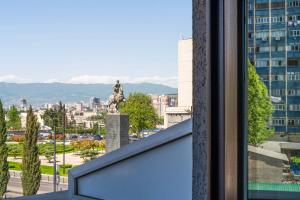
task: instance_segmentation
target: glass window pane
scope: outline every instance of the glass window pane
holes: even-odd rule
[[[300,194],[300,67],[300,8],[300,0],[248,0],[248,10],[248,16],[255,20],[247,24],[249,33],[255,37],[247,38],[249,47],[251,47],[251,51],[248,51],[248,128],[248,178],[249,182],[248,186],[250,197],[252,193],[256,192],[261,199],[290,199],[289,195],[281,198],[280,192],[289,192],[289,194]]]

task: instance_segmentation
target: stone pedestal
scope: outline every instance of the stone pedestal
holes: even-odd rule
[[[120,148],[123,146],[127,145],[129,142],[129,136],[128,132],[129,128],[129,118],[127,114],[115,113],[109,113],[108,115],[107,113],[106,124],[106,153],[108,153],[115,150]]]

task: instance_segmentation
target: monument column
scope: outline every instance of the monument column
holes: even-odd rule
[[[129,118],[127,114],[121,113],[110,113],[107,115],[106,124],[106,153],[108,153],[115,150],[120,148],[128,144],[129,144],[129,137],[128,133],[129,127]]]
[[[120,113],[119,108],[120,103],[125,101],[124,92],[123,94],[123,89],[119,81],[117,79],[117,81],[113,88],[113,95],[110,96],[108,106],[108,112],[106,120],[106,153],[108,153],[129,144],[129,137],[128,133],[129,129],[129,118],[128,114],[122,113]]]

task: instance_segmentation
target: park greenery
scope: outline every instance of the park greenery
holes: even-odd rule
[[[123,113],[127,113],[129,116],[130,132],[134,134],[137,134],[138,137],[140,137],[140,132],[145,129],[152,129],[156,127],[156,125],[161,123],[161,121],[154,108],[152,104],[151,98],[147,95],[142,93],[131,93],[125,102],[123,102],[120,106],[120,111]]]
[[[98,154],[98,151],[91,149],[84,149],[86,150],[82,150],[80,153],[80,157],[84,160],[85,163],[92,160],[96,159]]]
[[[20,130],[21,128],[21,123],[20,112],[18,110],[15,106],[12,106],[7,112],[7,128],[10,130]]]
[[[27,113],[26,126],[25,139],[23,145],[22,168],[22,178],[21,176],[23,190],[23,194],[24,196],[35,195],[37,192],[40,186],[41,175],[41,171],[40,166],[41,162],[39,158],[38,146],[37,144],[39,125],[37,121],[37,117],[34,115],[32,107],[30,107]]]
[[[6,129],[5,114],[3,108],[2,102],[0,99],[0,200],[6,191],[9,178],[9,168],[7,160],[8,154],[8,148],[6,142],[7,137],[6,133]]]
[[[8,144],[8,150],[9,156],[14,157],[22,156],[23,154],[23,143],[18,143],[14,144]],[[54,145],[52,144],[38,144],[38,149],[39,155],[45,155],[46,151],[54,151]],[[56,150],[57,154],[62,154],[63,152],[63,145],[61,144],[56,144]],[[70,145],[66,145],[65,147],[65,151],[66,153],[71,152],[75,151],[74,150],[73,146]]]
[[[44,152],[46,153],[44,154],[49,163],[54,159],[54,151],[48,149]]]
[[[273,105],[272,107],[271,99],[268,93],[268,89],[262,81],[256,71],[255,67],[248,61],[248,143],[252,145],[257,146],[273,134],[273,130],[270,126],[270,121],[273,110]]]
[[[51,175],[53,175],[53,170],[54,172],[53,166],[51,166],[41,165],[40,168],[42,174]],[[12,170],[18,171],[22,171],[22,163],[16,162],[9,162],[9,169]],[[59,175],[62,176],[68,176],[68,170],[69,170],[74,166],[70,165],[65,165],[65,173],[63,172],[64,170],[63,171],[64,166],[62,165],[60,165],[59,170]]]

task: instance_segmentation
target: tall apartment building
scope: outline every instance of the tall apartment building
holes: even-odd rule
[[[271,95],[275,110],[272,119],[272,124],[277,136],[293,141],[300,141],[300,53],[300,0],[249,0],[248,9],[249,13],[248,22],[248,50],[250,62],[255,65],[257,72],[267,87]]]
[[[167,107],[165,112],[164,121],[164,129],[174,125],[179,123],[187,119],[191,118],[192,110],[192,79],[193,45],[193,41],[190,37],[190,39],[185,39],[179,40],[178,45],[178,107]]]

